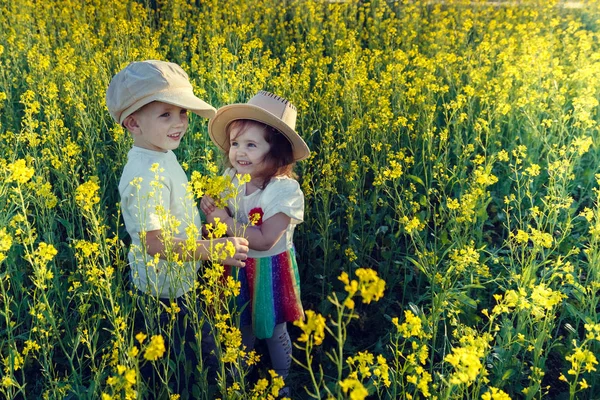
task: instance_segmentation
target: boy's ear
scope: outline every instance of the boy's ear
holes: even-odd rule
[[[140,128],[134,115],[133,114],[128,116],[127,116],[123,122],[122,125],[131,132],[134,133],[138,133]]]

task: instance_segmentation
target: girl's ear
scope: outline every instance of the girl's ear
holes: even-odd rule
[[[136,119],[133,114],[128,116],[127,116],[125,120],[123,121],[122,125],[128,130],[132,133],[139,133],[140,129]]]

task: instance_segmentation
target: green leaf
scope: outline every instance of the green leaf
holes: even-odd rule
[[[425,185],[423,181],[420,177],[413,175],[407,175],[407,179],[408,178],[414,182],[418,183],[419,184],[424,187],[425,187]]]
[[[513,376],[515,372],[514,369],[508,369],[507,372],[506,370],[502,376],[501,380],[504,381],[508,380],[509,378]]]

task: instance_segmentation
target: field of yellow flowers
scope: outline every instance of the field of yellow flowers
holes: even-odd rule
[[[7,399],[274,398],[283,384],[291,388],[291,398],[474,399],[600,399],[600,195],[600,1],[585,0],[575,9],[558,0],[483,1],[353,0],[132,1],[68,0],[44,1],[0,0],[0,396]],[[246,100],[263,88],[290,99],[299,109],[298,129],[314,153],[296,167],[306,198],[306,220],[295,232],[306,320],[290,327],[295,346],[292,374],[286,383],[270,371],[259,343],[256,353],[241,349],[235,309],[230,308],[236,282],[223,282],[218,263],[203,265],[196,289],[184,299],[190,311],[186,320],[201,339],[203,326],[213,326],[220,345],[216,384],[205,368],[172,351],[175,318],[164,327],[148,322],[161,313],[176,316],[178,304],[165,307],[135,294],[128,283],[127,238],[119,213],[117,183],[132,140],[110,118],[103,99],[111,76],[132,60],[163,59],[179,63],[189,73],[198,94],[216,107]],[[192,116],[190,128],[176,154],[193,181],[200,186],[219,174],[219,156],[208,138],[206,121]],[[153,381],[142,377],[150,369]]]

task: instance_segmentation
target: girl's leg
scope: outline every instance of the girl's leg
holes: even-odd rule
[[[250,325],[247,325],[240,327],[240,329],[242,336],[242,343],[246,348],[246,352],[249,352],[253,350],[255,345],[255,337],[252,330],[252,326]]]
[[[274,335],[266,341],[270,356],[272,366],[276,373],[284,379],[286,379],[289,373],[292,359],[292,347],[291,340],[288,333],[286,322],[274,326]]]

